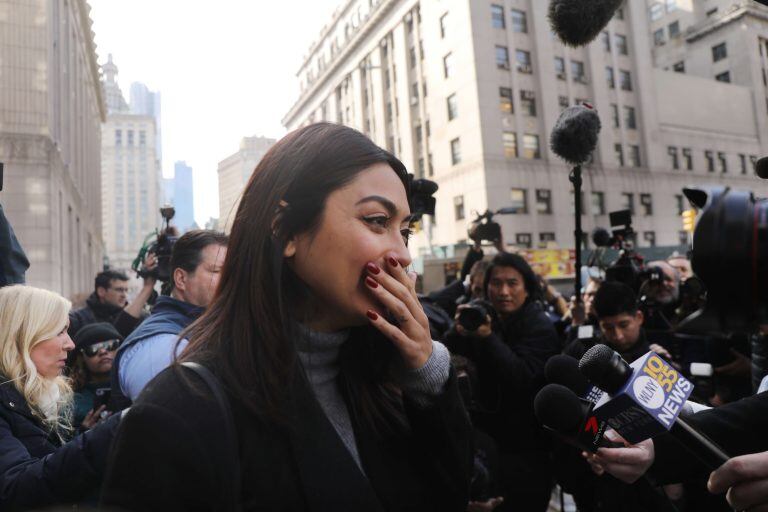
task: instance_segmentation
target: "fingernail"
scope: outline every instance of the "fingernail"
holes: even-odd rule
[[[375,264],[371,262],[370,262],[366,264],[366,268],[371,274],[378,275],[380,272],[380,268]]]
[[[373,321],[377,320],[379,316],[378,315],[378,314],[371,310],[368,310],[366,313],[367,317]]]
[[[397,267],[398,265],[398,263],[396,259],[392,257],[389,257],[388,260],[389,264],[393,267]]]
[[[367,276],[365,280],[366,284],[370,287],[373,288],[377,288],[379,285],[375,280],[368,276]]]

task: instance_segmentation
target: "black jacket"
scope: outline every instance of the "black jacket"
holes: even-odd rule
[[[365,475],[360,470],[306,385],[293,398],[294,420],[290,429],[260,420],[249,412],[236,397],[230,395],[237,432],[242,480],[242,510],[320,511],[345,510],[386,511],[464,511],[468,499],[472,462],[471,428],[459,396],[455,377],[451,376],[445,390],[430,407],[420,408],[404,396],[405,411],[411,428],[410,435],[377,437],[361,420],[361,415],[351,406],[349,410]],[[127,411],[116,442],[103,490],[102,505],[124,510],[151,511],[191,510],[198,511],[220,510],[222,492],[230,488],[223,480],[221,468],[227,463],[222,425],[218,407],[197,377],[181,376],[179,366],[173,365],[150,382],[131,409]]]
[[[25,274],[30,265],[24,251],[15,235],[14,231],[4,213],[2,206],[0,204],[0,287],[15,284],[23,284],[25,281]],[[0,175],[0,186],[2,179],[2,175]]]
[[[72,504],[98,490],[105,467],[110,444],[117,429],[119,416],[112,416],[102,424],[62,445],[57,435],[46,431],[40,420],[32,414],[25,400],[12,384],[0,378],[0,417],[0,510],[7,512],[13,510],[24,510],[57,504]]]
[[[536,302],[529,301],[503,324],[494,322],[492,335],[485,339],[476,339],[462,336],[453,331],[446,336],[446,345],[451,352],[467,357],[477,365],[478,388],[474,393],[474,399],[481,405],[482,411],[475,411],[473,417],[477,426],[491,435],[498,444],[506,474],[504,486],[508,489],[527,491],[548,486],[550,439],[535,417],[533,407],[534,397],[544,384],[544,367],[547,360],[560,352],[560,343],[552,323]]]
[[[438,290],[429,293],[428,298],[446,312],[452,319],[455,315],[458,304],[468,302],[471,295],[471,291],[468,292],[464,284],[465,279],[474,264],[483,259],[484,255],[482,250],[477,251],[473,248],[470,248],[465,257],[460,274],[459,279],[455,280],[444,287]]]
[[[146,317],[136,318],[125,312],[123,308],[106,303],[101,303],[94,291],[86,301],[86,306],[79,309],[70,311],[69,317],[70,323],[68,333],[73,338],[81,328],[92,323],[105,322],[112,324],[124,338],[131,334],[131,333],[142,321]]]

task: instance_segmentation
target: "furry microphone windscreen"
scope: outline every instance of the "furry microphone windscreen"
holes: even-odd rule
[[[623,4],[624,0],[551,0],[548,15],[552,29],[558,36],[564,44],[575,47],[584,46],[594,40],[609,22],[619,7]]]
[[[588,160],[590,155],[596,147],[601,124],[598,114],[594,109],[584,105],[567,107],[561,114],[552,132],[550,140],[550,146],[554,153],[570,164],[577,165],[582,164]]]

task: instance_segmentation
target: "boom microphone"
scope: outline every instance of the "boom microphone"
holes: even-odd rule
[[[597,112],[589,105],[584,104],[569,107],[563,110],[553,129],[550,139],[550,146],[553,152],[570,164],[579,165],[589,160],[590,155],[595,149],[601,127],[601,123]]]
[[[594,40],[610,21],[624,0],[551,0],[548,15],[551,27],[565,45],[576,47],[583,46]]]
[[[579,367],[583,375],[606,393],[595,406],[594,412],[598,419],[604,420],[615,430],[631,443],[636,443],[667,431],[710,469],[714,470],[729,459],[728,455],[716,444],[697,430],[680,415],[693,388],[692,384],[654,352],[650,351],[630,365],[606,345],[596,345],[587,351],[581,359]]]

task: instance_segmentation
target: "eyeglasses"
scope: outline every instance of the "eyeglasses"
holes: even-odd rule
[[[93,344],[81,349],[82,352],[85,356],[90,357],[97,355],[100,350],[104,350],[109,352],[117,350],[120,344],[120,339],[115,339],[113,340],[109,340]]]

